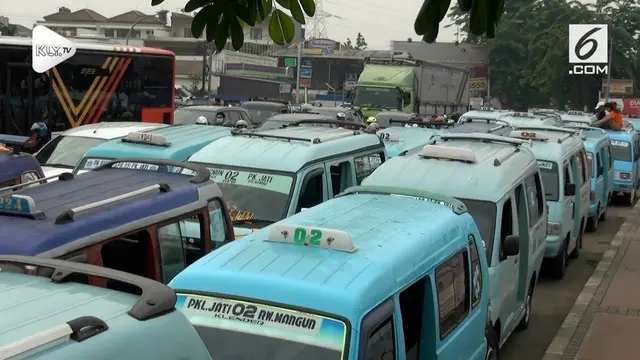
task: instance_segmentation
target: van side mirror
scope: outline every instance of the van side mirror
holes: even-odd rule
[[[575,196],[576,192],[576,185],[574,184],[566,184],[565,187],[565,196]]]
[[[502,245],[503,255],[506,257],[518,255],[519,253],[520,238],[519,235],[509,235],[505,237],[505,238]]]

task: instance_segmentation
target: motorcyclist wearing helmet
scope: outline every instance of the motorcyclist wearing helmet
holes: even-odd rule
[[[49,139],[50,135],[49,133],[48,126],[43,122],[36,122],[31,126],[30,131],[30,135],[29,139],[23,146],[24,152],[34,153],[38,151]]]
[[[368,117],[366,121],[368,124],[375,123],[377,122],[376,118],[373,116],[369,116],[371,117]]]
[[[235,125],[235,128],[238,129],[247,129],[249,128],[249,124],[244,120],[238,120]]]

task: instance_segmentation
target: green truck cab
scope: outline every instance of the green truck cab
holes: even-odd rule
[[[370,57],[365,59],[365,66],[357,82],[353,97],[353,106],[358,107],[366,118],[374,116],[379,112],[396,110],[409,113],[416,112],[419,105],[418,94],[418,62],[403,58],[379,59]]]

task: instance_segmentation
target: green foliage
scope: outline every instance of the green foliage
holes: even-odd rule
[[[366,50],[368,45],[363,35],[359,32],[358,33],[356,38],[356,42],[355,49],[358,50]]]
[[[15,25],[10,25],[6,26],[2,24],[0,24],[0,35],[7,36],[14,36],[16,31],[16,29]]]
[[[514,107],[524,108],[538,106],[562,108],[567,105],[581,110],[584,105],[591,107],[595,102],[602,83],[601,75],[569,75],[568,50],[568,24],[609,23],[609,33],[613,46],[613,53],[611,70],[613,79],[637,79],[640,74],[640,43],[632,37],[636,30],[640,28],[640,8],[626,0],[606,1],[600,0],[595,5],[586,5],[574,0],[568,3],[560,0],[509,0],[505,5],[504,13],[494,39],[487,39],[469,33],[469,14],[454,8],[450,15],[453,25],[459,27],[459,31],[468,34],[461,42],[480,45],[488,52],[491,71],[491,94]]]
[[[275,0],[278,8],[274,7],[273,0],[189,0],[184,7],[185,12],[197,12],[192,22],[192,33],[194,37],[199,38],[204,34],[208,42],[213,42],[216,49],[220,50],[224,49],[228,39],[231,38],[232,49],[239,50],[244,42],[244,32],[246,28],[255,26],[262,23],[268,19],[268,25],[269,35],[276,44],[283,45],[292,41],[295,35],[295,29],[294,20],[301,24],[305,24],[305,16],[312,17],[316,10],[314,0]],[[162,4],[165,0],[151,0],[152,6]]]

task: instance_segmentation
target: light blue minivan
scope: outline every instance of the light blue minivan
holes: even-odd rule
[[[230,128],[219,126],[187,125],[180,125],[151,130],[144,132],[133,132],[122,138],[108,141],[89,150],[74,170],[74,174],[86,172],[96,168],[114,159],[129,158],[146,158],[177,161],[186,161],[192,155],[207,145],[216,140],[230,135]],[[121,162],[117,166],[133,169],[156,171],[159,166],[143,163]]]
[[[627,127],[620,131],[607,131],[611,141],[612,157],[614,161],[614,174],[613,187],[614,194],[624,196],[629,205],[633,206],[635,202],[636,192],[640,183],[640,172],[638,169],[638,162],[640,158],[640,137],[633,127]]]
[[[606,131],[602,129],[593,127],[576,125],[565,125],[565,127],[581,131],[584,138],[583,142],[587,156],[591,190],[590,194],[589,215],[587,223],[587,230],[592,231],[596,230],[600,221],[606,219],[608,204],[612,195],[614,173],[613,164],[613,160],[611,156],[611,141]]]
[[[447,196],[407,189],[379,187],[354,187],[336,198],[285,219],[228,244],[194,263],[173,279],[170,285],[178,295],[176,307],[189,319],[214,358],[225,359],[285,359],[330,360],[397,359],[477,360],[493,354],[497,341],[485,337],[488,315],[489,289],[486,256],[477,226],[461,202]]]
[[[582,245],[583,235],[586,225],[590,200],[590,184],[587,158],[580,133],[575,130],[550,126],[533,126],[525,127],[521,126],[510,135],[515,138],[532,140],[532,150],[537,160],[541,173],[547,203],[549,207],[549,217],[547,231],[545,254],[548,266],[553,276],[559,279],[563,277],[568,257],[578,257]]]
[[[426,145],[420,152],[396,157],[384,163],[362,182],[364,186],[394,186],[438,193],[456,198],[464,203],[480,228],[489,266],[491,329],[502,346],[514,330],[528,328],[534,291],[544,256],[547,214],[541,177],[535,157],[528,147],[530,142],[491,134],[442,134],[439,140]],[[439,219],[421,214],[415,214],[428,223]],[[394,212],[396,208],[388,208],[387,214]],[[514,247],[516,243],[519,251],[511,252]]]

